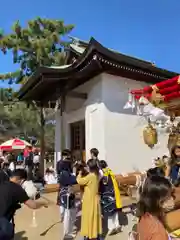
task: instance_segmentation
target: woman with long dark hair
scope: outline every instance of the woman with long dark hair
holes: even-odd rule
[[[87,165],[89,173],[85,176],[82,175],[82,171],[80,171],[78,176],[77,177],[77,181],[80,186],[84,187],[84,190],[82,200],[82,207],[81,228],[81,235],[86,239],[97,239],[102,233],[101,209],[100,204],[100,200],[98,192],[99,192],[99,168],[96,159],[92,159],[88,160]]]
[[[169,238],[165,228],[165,213],[173,209],[174,207],[173,189],[171,184],[168,179],[161,176],[153,176],[146,179],[141,193],[140,194],[140,199],[138,203],[138,208],[139,222],[137,226],[137,235],[136,239],[145,240],[168,240]]]
[[[180,167],[180,146],[177,145],[173,147],[171,151],[171,156],[168,164],[166,170],[166,174],[165,172],[166,177],[169,177],[173,184],[177,181],[179,173]]]

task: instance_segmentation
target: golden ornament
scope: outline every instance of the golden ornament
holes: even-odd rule
[[[171,113],[170,120],[172,124],[172,126],[170,130],[170,134],[169,134],[167,147],[168,147],[170,154],[171,152],[171,150],[176,143],[177,141],[177,127],[173,124],[175,120],[175,116],[176,115],[172,114]]]
[[[168,147],[170,153],[171,151],[171,150],[176,144],[178,140],[178,134],[174,131],[173,131],[169,134],[168,141]]]
[[[168,148],[171,153],[172,148],[177,145],[180,146],[180,121],[177,125],[176,127],[174,124],[173,124],[171,130],[170,135],[169,133],[168,144]],[[170,118],[170,119],[172,123],[174,122],[175,118],[175,117],[173,114]]]
[[[179,85],[180,83],[180,77],[179,75],[177,82]]]
[[[143,133],[144,143],[150,147],[151,148],[153,148],[156,143],[157,145],[158,139],[158,135],[156,130],[152,125],[150,122],[150,119],[148,122],[148,126],[145,127],[143,131]]]
[[[151,94],[151,102],[156,106],[157,106],[163,102],[164,98],[158,91],[156,88],[153,88],[153,90]]]
[[[155,159],[155,166],[162,169],[164,172],[166,170],[167,166],[167,165],[164,159],[162,158],[164,157]]]

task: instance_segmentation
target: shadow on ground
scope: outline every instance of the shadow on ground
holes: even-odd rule
[[[118,212],[119,224],[121,226],[127,226],[128,224],[128,218],[126,213],[122,211],[120,211]],[[108,230],[108,225],[107,218],[103,218],[102,221],[103,234],[103,238],[105,238],[107,236]],[[75,222],[75,226],[78,233],[80,231],[81,223],[81,216],[80,214],[76,214],[78,215]],[[81,209],[78,209],[79,213]]]
[[[28,237],[23,237],[23,236],[25,233],[25,231],[21,231],[21,232],[16,233],[14,239],[15,240],[28,240]]]

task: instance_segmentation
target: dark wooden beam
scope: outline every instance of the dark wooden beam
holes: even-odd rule
[[[39,85],[40,87],[43,81],[43,77],[41,77],[38,82],[38,83],[33,86],[28,90],[22,93],[20,93],[22,94],[17,97],[21,99],[19,100],[24,100],[24,95],[26,99],[27,98],[28,100],[28,96],[30,96],[35,90],[37,87],[38,89]],[[35,100],[33,99],[32,98],[31,96],[31,99],[32,100]]]
[[[85,99],[85,101],[88,97],[88,94],[87,93],[83,93],[74,91],[71,91],[67,93],[68,98],[69,97],[76,98]]]

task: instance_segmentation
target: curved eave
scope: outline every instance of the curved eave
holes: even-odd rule
[[[118,53],[112,51],[104,47],[92,37],[88,46],[82,54],[78,58],[75,62],[67,67],[63,68],[59,68],[47,67],[43,66],[38,68],[36,72],[30,77],[28,81],[20,90],[18,94],[18,98],[22,100],[23,98],[29,90],[33,90],[37,84],[40,88],[40,84],[44,84],[45,79],[52,78],[52,76],[57,79],[55,81],[68,80],[75,81],[75,78],[72,78],[76,75],[79,74],[78,78],[81,77],[81,73],[86,67],[93,58],[98,56],[99,57],[95,60],[100,62],[99,67],[101,73],[103,67],[106,62],[114,62],[110,65],[116,66],[116,64],[122,65],[123,68],[127,70],[131,68],[137,69],[139,73],[146,71],[152,78],[156,78],[156,74],[161,77],[155,81],[161,81],[159,80],[170,78],[174,76],[178,75],[178,73],[171,72],[154,66],[148,63],[125,55]],[[115,74],[116,67],[114,67],[113,70]],[[108,72],[108,69],[104,70]],[[84,73],[83,76],[84,78]]]
[[[50,75],[55,75],[59,76],[59,80],[61,80],[61,78],[67,78],[78,71],[82,68],[83,68],[83,62],[85,65],[86,60],[87,60],[94,49],[93,48],[93,44],[90,42],[89,46],[84,52],[78,59],[79,60],[74,62],[74,63],[69,66],[65,68],[56,68],[43,66],[39,67],[33,75],[28,79],[27,83],[22,86],[18,93],[18,98],[22,100],[22,96],[35,84],[35,85],[38,84],[38,80],[47,74]]]
[[[129,65],[133,67],[138,68],[145,70],[150,71],[155,73],[164,75],[164,78],[167,78],[175,76],[180,74],[175,72],[160,68],[157,67],[151,63],[134,57],[123,54],[107,48],[105,47],[93,38],[92,37],[87,48],[87,49],[91,46],[89,45],[93,45],[93,49],[94,49],[99,53],[103,55],[104,55],[105,58],[110,58],[108,59],[118,63],[125,64]],[[86,54],[86,49],[85,51],[82,55]],[[78,55],[78,52],[77,53]]]

